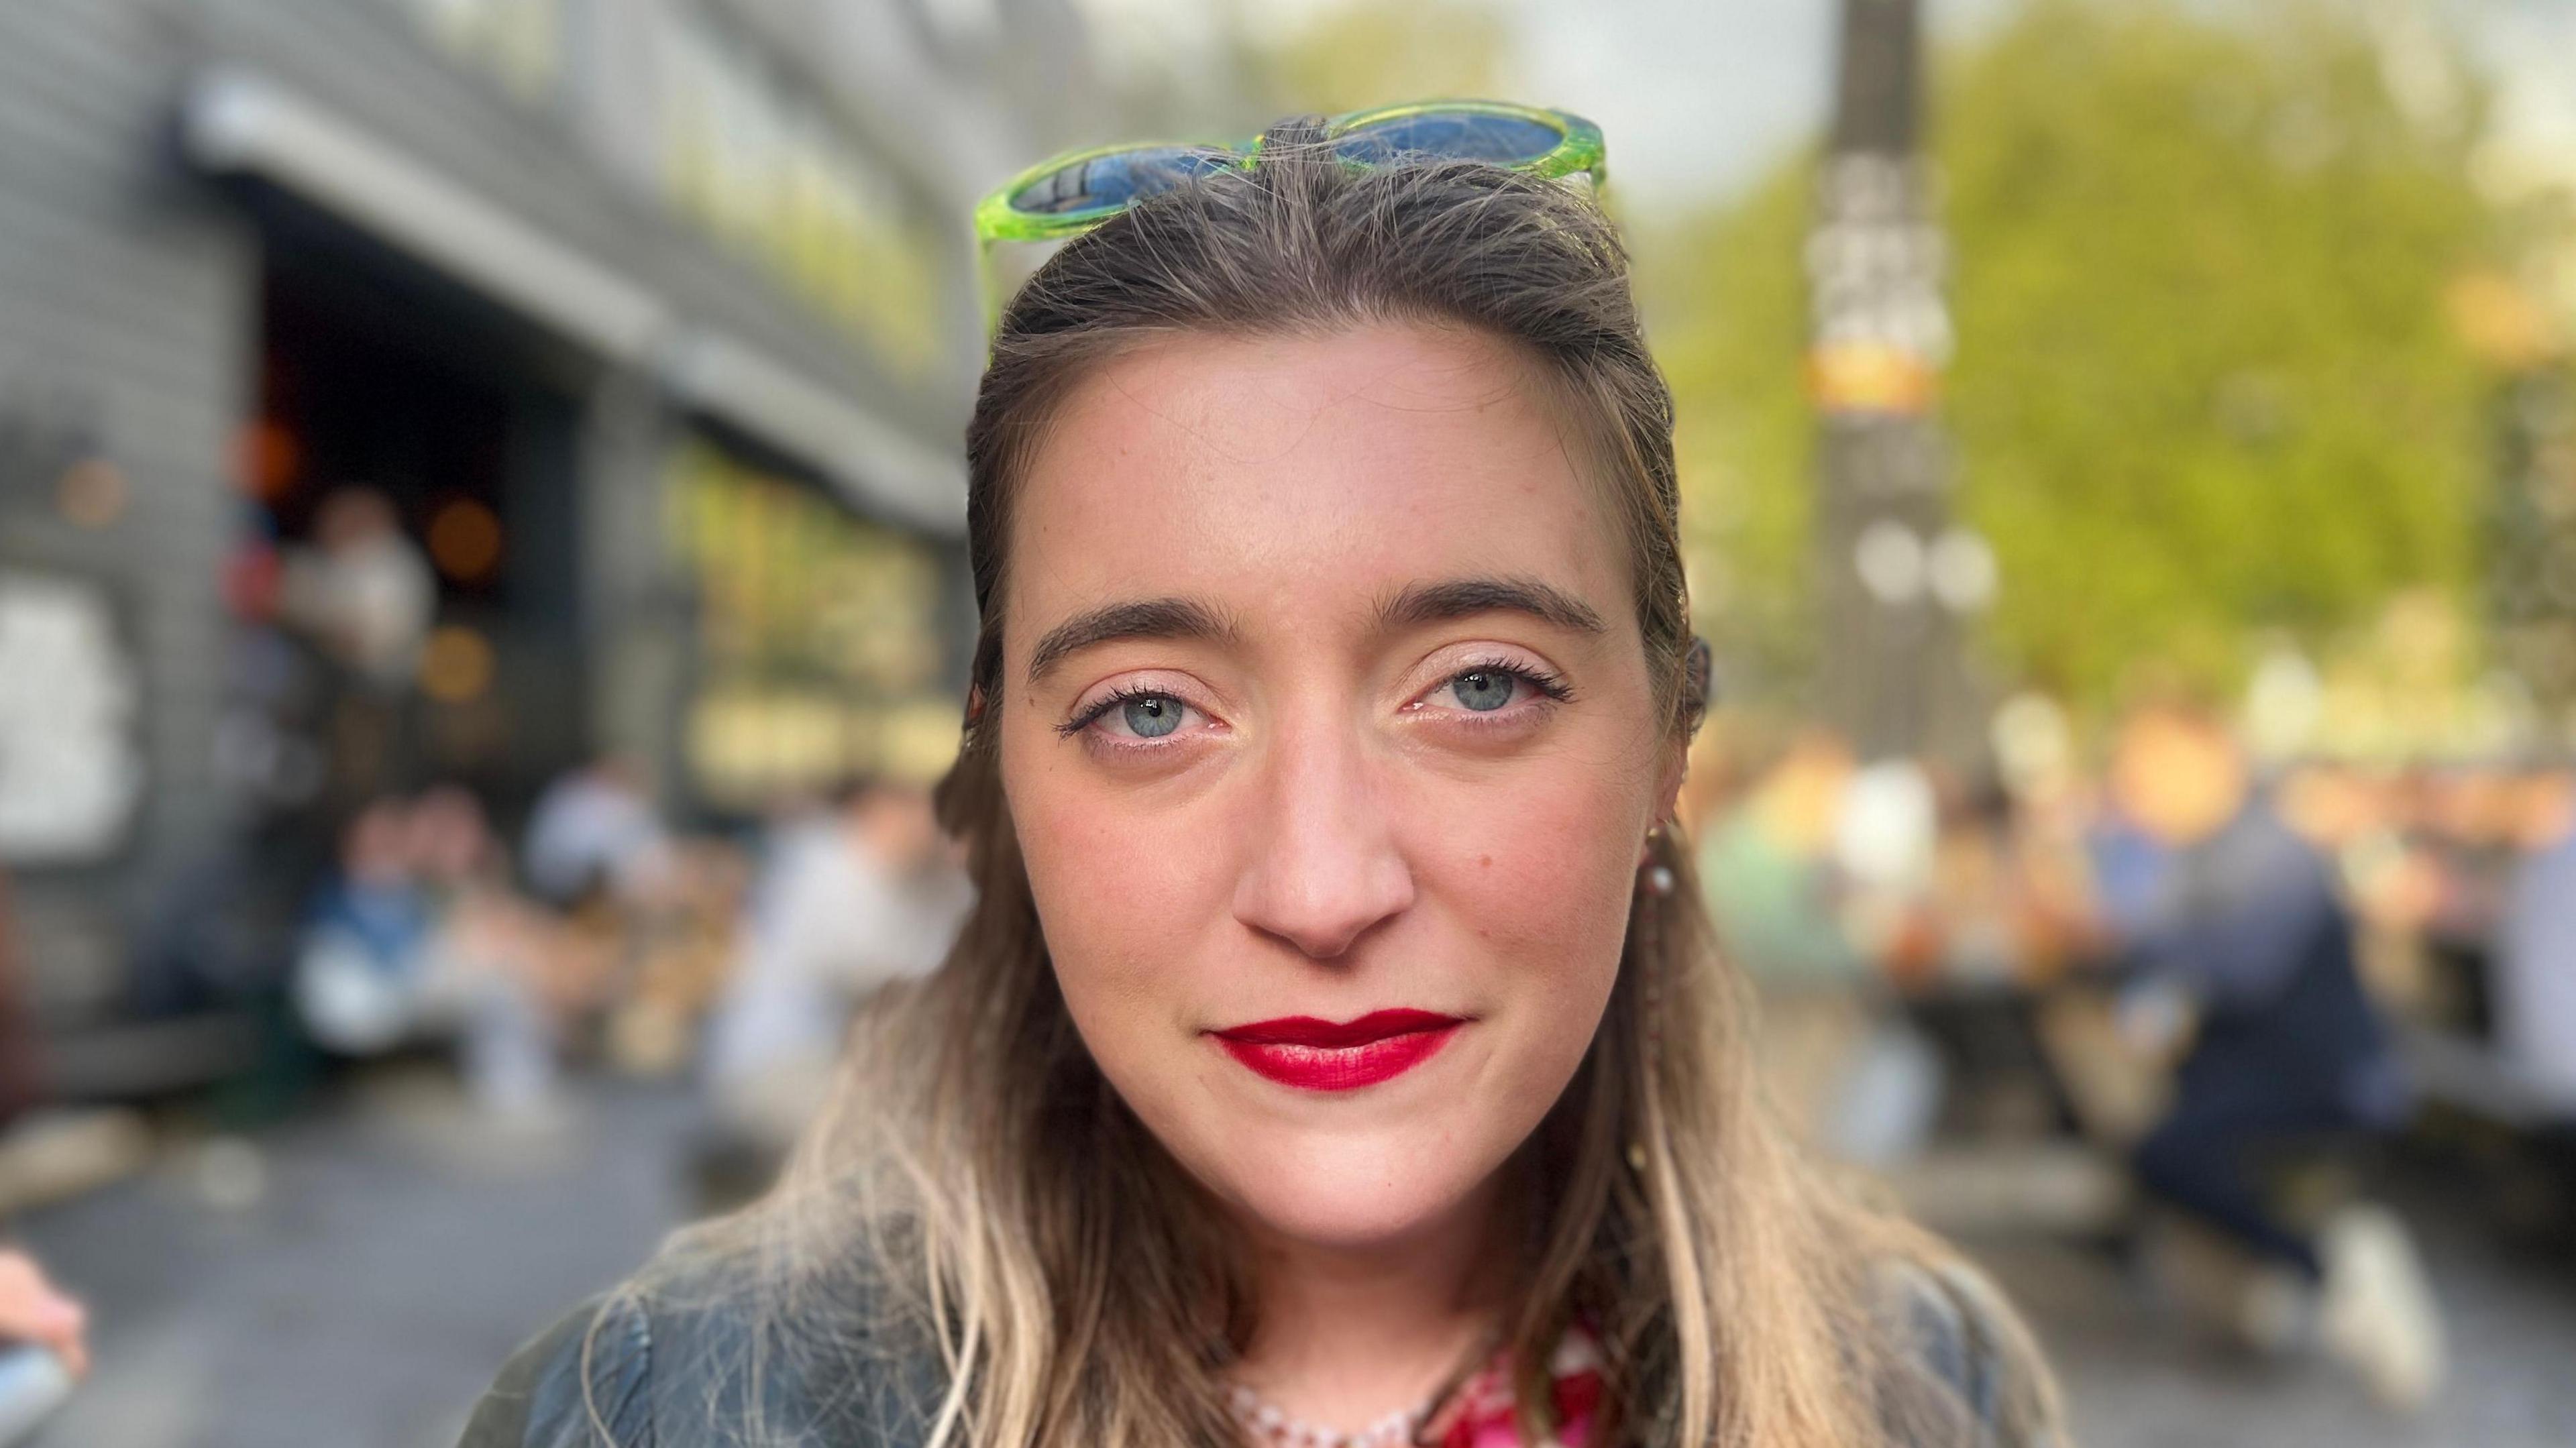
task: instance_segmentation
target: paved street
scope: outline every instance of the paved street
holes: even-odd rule
[[[691,1103],[674,1089],[621,1087],[595,1092],[551,1147],[489,1140],[435,1080],[417,1077],[365,1091],[339,1110],[264,1138],[259,1165],[189,1154],[153,1175],[23,1223],[26,1235],[94,1305],[101,1369],[75,1405],[40,1438],[38,1448],[424,1448],[451,1442],[472,1397],[517,1340],[642,1257],[683,1210],[673,1148],[696,1121]],[[2394,1421],[2375,1413],[2359,1390],[2325,1367],[2238,1365],[2140,1311],[2108,1265],[2073,1249],[2029,1245],[1985,1254],[2035,1317],[2067,1380],[2081,1436],[2088,1448],[2302,1448],[2567,1448],[2576,1428],[2576,1271],[2538,1271],[2469,1231],[2434,1227],[2428,1242],[2451,1321],[2459,1378],[2422,1420]]]
[[[2480,1238],[2414,1214],[2445,1313],[2454,1376],[2444,1394],[2417,1419],[2393,1417],[2376,1409],[2362,1388],[2333,1365],[2313,1361],[2251,1362],[2144,1308],[2105,1258],[2045,1244],[1978,1251],[2037,1325],[2063,1380],[2083,1448],[2204,1448],[2239,1444],[2281,1448],[2561,1448],[2576,1444],[2576,1269],[2544,1270],[2504,1254]]]
[[[548,1143],[491,1141],[442,1087],[416,1078],[372,1091],[338,1112],[264,1137],[259,1200],[225,1209],[207,1200],[247,1194],[242,1162],[191,1152],[150,1176],[21,1224],[61,1280],[90,1299],[99,1361],[97,1375],[33,1448],[422,1448],[453,1443],[472,1400],[516,1343],[639,1261],[684,1211],[671,1148],[694,1120],[691,1101],[674,1090],[621,1088],[584,1099],[574,1120]]]

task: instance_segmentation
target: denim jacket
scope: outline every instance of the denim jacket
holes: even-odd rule
[[[827,1361],[790,1350],[764,1353],[757,1369],[749,1368],[753,1315],[719,1293],[664,1294],[628,1288],[585,1304],[520,1348],[470,1419],[459,1448],[735,1448],[776,1443],[825,1448],[910,1448],[923,1442],[945,1378],[936,1355],[926,1344],[904,1345],[836,1332]],[[1890,1272],[1895,1309],[1908,1317],[1916,1369],[1957,1399],[1959,1433],[1939,1442],[1909,1441],[1905,1448],[2052,1448],[2056,1432],[2035,1436],[2008,1428],[2033,1385],[2019,1381],[1981,1305],[1983,1292],[1948,1273],[1908,1266]]]

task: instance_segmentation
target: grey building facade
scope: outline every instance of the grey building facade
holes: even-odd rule
[[[423,728],[470,756],[478,728],[503,790],[606,748],[684,775],[703,581],[693,577],[670,503],[675,458],[708,457],[803,489],[931,569],[937,679],[908,674],[916,714],[953,689],[963,640],[961,427],[980,348],[966,212],[981,185],[1086,124],[1079,30],[1064,5],[742,0],[19,0],[0,8],[0,866],[12,876],[16,931],[50,1010],[108,1009],[174,884],[253,844],[264,746],[242,727],[244,596],[310,525],[317,497],[344,483],[383,489],[447,570],[435,531],[461,506],[453,553],[497,555],[442,582],[441,619],[459,626],[465,679]]]

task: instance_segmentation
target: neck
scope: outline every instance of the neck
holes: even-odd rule
[[[1256,1332],[1229,1375],[1283,1411],[1314,1425],[1348,1431],[1421,1404],[1487,1345],[1513,1279],[1504,1243],[1500,1172],[1444,1219],[1392,1241],[1355,1246],[1302,1243],[1254,1227],[1251,1238],[1258,1307]]]

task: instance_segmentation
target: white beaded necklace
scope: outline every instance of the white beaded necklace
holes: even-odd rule
[[[1248,1387],[1238,1383],[1227,1387],[1227,1400],[1232,1413],[1257,1443],[1285,1448],[1411,1448],[1421,1425],[1427,1420],[1446,1393],[1436,1394],[1416,1407],[1396,1411],[1358,1430],[1347,1433],[1293,1418]]]
[[[1255,1442],[1270,1448],[1416,1448],[1418,1434],[1487,1364],[1501,1346],[1502,1334],[1498,1328],[1485,1331],[1476,1347],[1440,1386],[1413,1407],[1397,1410],[1353,1432],[1316,1425],[1291,1416],[1241,1382],[1229,1382],[1224,1390],[1230,1411]]]

